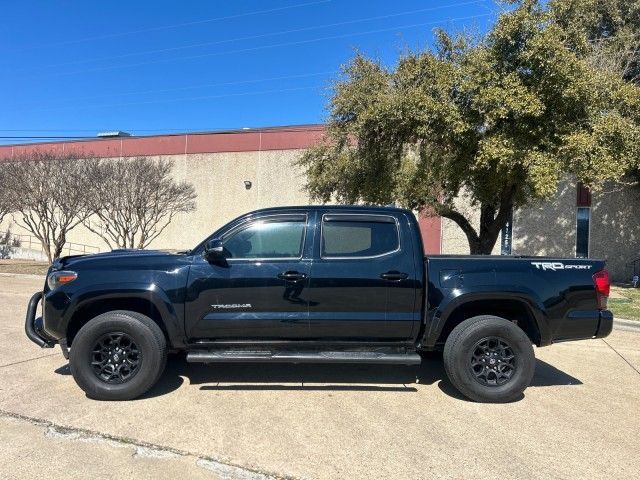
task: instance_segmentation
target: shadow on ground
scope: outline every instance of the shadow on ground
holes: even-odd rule
[[[141,398],[150,398],[167,394],[179,388],[186,377],[191,385],[200,385],[201,391],[305,391],[375,391],[408,393],[417,392],[416,384],[433,384],[438,382],[438,387],[446,394],[456,399],[465,400],[463,396],[452,386],[446,376],[441,358],[436,355],[428,355],[419,366],[405,366],[306,364],[190,364],[186,362],[183,354],[170,357],[164,374],[155,386]],[[535,374],[530,386],[535,387],[580,385],[580,380],[537,358]],[[54,370],[60,375],[70,375],[68,364]]]

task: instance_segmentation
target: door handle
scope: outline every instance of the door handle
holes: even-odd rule
[[[390,272],[383,273],[379,276],[383,279],[391,281],[398,281],[406,279],[409,275],[406,273],[395,271],[388,271]]]
[[[278,278],[286,281],[290,281],[294,282],[305,279],[307,275],[303,273],[295,271],[286,271],[288,272],[279,273],[277,276]]]

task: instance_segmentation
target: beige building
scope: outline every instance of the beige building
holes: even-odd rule
[[[197,192],[197,208],[193,213],[179,215],[150,247],[164,249],[185,249],[193,247],[213,231],[237,216],[255,209],[273,206],[309,204],[309,199],[304,190],[304,172],[294,164],[303,151],[321,138],[324,129],[320,124],[224,132],[212,132],[136,137],[121,136],[109,138],[34,144],[0,146],[0,159],[8,160],[34,150],[93,155],[105,158],[122,158],[142,156],[169,158],[175,162],[174,174],[177,179],[193,182]],[[545,255],[566,257],[585,256],[606,258],[615,281],[629,280],[633,270],[629,263],[640,256],[640,217],[634,213],[640,204],[640,188],[612,188],[593,196],[572,181],[562,183],[556,196],[551,200],[514,212],[510,229],[505,229],[501,240],[494,250],[494,254],[511,251],[513,255]],[[469,253],[465,236],[456,224],[446,219],[419,216],[426,252],[431,253]],[[70,232],[66,253],[105,251],[107,247],[98,236],[81,226]],[[31,240],[32,250],[36,248],[34,240],[28,237],[29,232],[20,226],[19,217],[4,219],[0,231],[5,231],[11,222],[13,233],[23,235],[23,248]],[[465,208],[465,198],[459,198],[460,208]]]

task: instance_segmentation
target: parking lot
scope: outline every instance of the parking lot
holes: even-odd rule
[[[24,337],[24,314],[29,296],[42,287],[43,280],[35,276],[0,275],[0,478],[47,478],[73,469],[99,479],[126,475],[147,478],[171,477],[249,479],[269,477],[312,478],[631,478],[640,470],[637,452],[640,441],[640,332],[616,330],[607,339],[559,344],[536,351],[538,362],[533,383],[520,401],[504,405],[475,404],[460,397],[451,387],[437,358],[425,360],[420,367],[317,366],[307,365],[187,365],[181,357],[172,358],[161,381],[144,398],[130,402],[98,402],[87,399],[74,382],[59,348],[41,350]]]

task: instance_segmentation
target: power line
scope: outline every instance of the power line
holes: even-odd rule
[[[51,111],[75,109],[105,108],[140,105],[144,105],[164,103],[171,103],[185,101],[205,100],[256,95],[276,93],[281,93],[317,89],[322,86],[317,86],[297,87],[284,89],[268,90],[249,92],[243,92],[228,94],[200,96],[194,97],[184,97],[180,98],[156,100],[136,102],[128,102],[107,104],[87,105],[78,105],[59,107],[44,108],[44,109],[29,110],[30,112],[39,111]]]
[[[271,37],[281,35],[310,31],[338,26],[348,25],[370,21],[379,20],[431,11],[482,3],[484,4],[487,0],[472,0],[465,2],[438,6],[371,17],[307,27],[287,30],[269,33],[208,42],[137,52],[118,55],[80,60],[62,63],[45,65],[41,68],[49,68],[97,62],[101,61],[128,58],[138,56],[169,52],[242,41]]]
[[[307,74],[301,74],[281,76],[263,78],[257,79],[227,82],[193,85],[189,86],[161,89],[149,90],[112,94],[79,97],[69,100],[71,101],[104,98],[120,96],[145,95],[155,93],[164,93],[176,91],[192,90],[200,88],[241,85],[281,80],[305,78],[326,75],[337,73],[333,71],[328,71],[326,72],[319,72]]]
[[[313,43],[328,40],[338,39],[364,35],[398,30],[438,24],[462,20],[466,20],[490,16],[493,14],[488,13],[435,21],[412,24],[380,29],[344,34],[328,36],[299,41],[281,43],[226,51],[179,57],[164,59],[121,65],[114,65],[106,67],[100,67],[48,75],[49,76],[64,76],[94,72],[150,65],[155,64],[168,63],[176,61],[189,60],[232,54],[244,53],[288,46],[292,46]]]
[[[317,1],[309,2],[287,6],[263,10],[248,12],[243,13],[194,21],[154,27],[124,32],[120,32],[90,37],[53,43],[44,44],[26,47],[14,51],[20,51],[82,43],[92,41],[150,32],[178,28],[195,25],[209,23],[219,21],[263,14],[316,5],[328,3],[333,0],[319,0]]]

